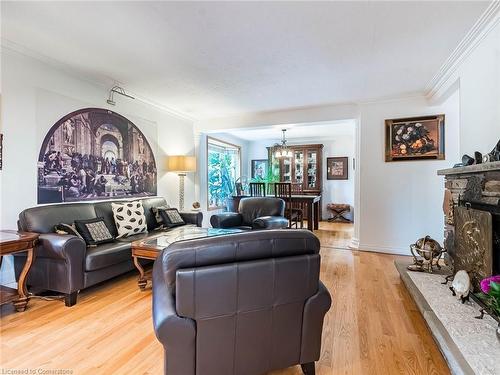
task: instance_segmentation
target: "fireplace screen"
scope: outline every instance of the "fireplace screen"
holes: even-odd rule
[[[482,279],[492,275],[493,262],[492,257],[492,216],[489,212],[463,207],[456,207],[454,211],[455,223],[455,254],[449,254],[453,261],[454,272],[461,270],[466,270],[470,274],[475,291],[479,291],[479,284]]]

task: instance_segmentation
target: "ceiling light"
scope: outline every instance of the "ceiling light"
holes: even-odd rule
[[[278,143],[274,145],[274,154],[275,158],[290,158],[294,155],[291,149],[289,149],[287,145],[286,134],[287,129],[282,129],[282,138],[281,143]]]

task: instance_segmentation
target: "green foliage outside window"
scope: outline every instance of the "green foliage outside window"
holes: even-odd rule
[[[235,182],[238,177],[239,171],[239,165],[240,161],[239,150],[234,148],[225,149],[219,146],[212,147],[209,143],[208,148],[208,161],[207,165],[208,169],[208,204],[209,208],[225,207],[227,197],[231,196],[235,191]]]

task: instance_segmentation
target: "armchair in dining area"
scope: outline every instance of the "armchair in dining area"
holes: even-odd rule
[[[247,197],[240,200],[238,212],[227,212],[211,215],[210,222],[213,228],[233,228],[247,230],[280,229],[288,227],[288,219],[284,217],[285,209],[285,201],[279,198],[269,197]]]

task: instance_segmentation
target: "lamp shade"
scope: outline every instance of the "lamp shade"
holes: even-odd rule
[[[167,156],[166,167],[169,172],[196,172],[196,158],[193,156],[179,155]]]

